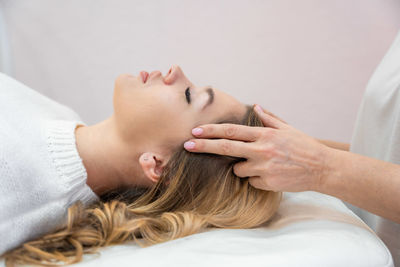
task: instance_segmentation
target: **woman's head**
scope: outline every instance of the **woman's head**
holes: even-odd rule
[[[197,154],[188,152],[182,148],[173,154],[163,170],[157,183],[150,188],[139,190],[135,188],[125,188],[102,196],[103,202],[96,203],[92,206],[84,210],[78,205],[69,209],[69,218],[64,229],[44,237],[39,240],[26,243],[24,247],[15,250],[8,255],[8,260],[36,263],[40,260],[50,261],[55,260],[65,261],[67,256],[74,256],[70,263],[80,261],[83,252],[90,252],[99,247],[134,240],[141,245],[149,245],[178,238],[199,232],[211,227],[222,228],[250,228],[258,226],[269,220],[275,213],[279,206],[282,192],[265,191],[257,189],[251,186],[246,178],[239,178],[233,172],[233,164],[244,159],[208,154]],[[247,111],[241,123],[250,126],[263,126],[251,107],[247,107]]]
[[[158,180],[162,170],[166,165],[173,153],[182,147],[183,143],[191,137],[191,129],[201,124],[227,122],[240,123],[245,115],[246,109],[244,105],[234,98],[223,92],[209,86],[197,86],[190,82],[179,66],[173,65],[168,74],[163,77],[159,71],[154,71],[144,82],[140,75],[136,77],[128,74],[122,74],[116,79],[113,99],[114,109],[113,119],[117,134],[122,143],[120,147],[127,151],[135,151],[135,163],[140,166],[134,170],[138,170],[142,173],[126,173],[126,176],[143,175],[154,183]]]

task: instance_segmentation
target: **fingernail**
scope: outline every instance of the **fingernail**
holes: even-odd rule
[[[195,147],[195,143],[191,141],[188,141],[184,143],[184,147],[187,149],[193,149]]]
[[[255,108],[257,111],[262,113],[263,111],[261,107],[257,104],[256,103]]]
[[[201,128],[196,128],[192,129],[192,134],[197,135],[201,135],[203,133],[203,129]]]

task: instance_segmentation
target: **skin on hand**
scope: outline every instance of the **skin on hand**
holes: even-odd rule
[[[199,139],[193,139],[185,143],[184,147],[191,152],[211,153],[244,158],[247,160],[234,165],[234,173],[240,177],[249,177],[250,184],[259,189],[275,191],[299,192],[312,190],[317,192],[328,172],[325,161],[331,149],[311,137],[287,124],[278,118],[262,110],[260,106],[255,105],[255,111],[266,127],[254,127],[231,124],[208,124],[197,127],[191,132]]]

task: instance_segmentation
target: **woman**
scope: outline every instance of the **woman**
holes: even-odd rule
[[[80,261],[84,252],[93,252],[97,247],[133,240],[144,246],[177,238],[202,231],[208,227],[241,228],[255,227],[269,220],[278,208],[282,194],[278,192],[269,192],[252,188],[246,179],[238,179],[232,172],[233,164],[244,159],[215,155],[189,153],[182,148],[183,141],[191,136],[190,129],[199,123],[236,123],[251,126],[263,126],[251,107],[245,106],[230,96],[216,89],[196,86],[187,79],[179,66],[173,66],[164,78],[158,70],[149,74],[142,72],[139,78],[124,74],[116,78],[114,94],[114,112],[111,117],[93,126],[87,126],[69,109],[33,91],[12,79],[0,75],[2,103],[10,115],[16,113],[14,117],[1,116],[4,129],[15,131],[8,134],[6,130],[0,132],[4,136],[5,154],[1,159],[4,165],[0,169],[5,176],[0,182],[0,196],[6,196],[0,203],[2,217],[0,223],[1,253],[6,252],[7,264],[28,263],[51,265],[57,261],[72,263]],[[64,217],[66,209],[77,201],[68,211],[68,219]],[[21,156],[16,156],[11,152],[19,152]]]
[[[215,153],[222,155],[238,156],[248,159],[234,166],[235,174],[241,177],[248,177],[251,184],[258,188],[267,190],[297,192],[311,190],[331,195],[350,203],[350,207],[373,229],[389,248],[396,266],[400,266],[400,120],[400,31],[392,45],[376,70],[369,83],[361,104],[351,145],[336,142],[321,140],[325,145],[257,107],[257,113],[263,121],[265,128],[253,128],[236,125],[204,125],[192,130],[195,136],[201,138],[215,138],[211,140],[195,139],[185,142],[185,148],[192,152]]]

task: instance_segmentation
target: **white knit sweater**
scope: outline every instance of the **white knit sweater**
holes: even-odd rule
[[[18,246],[24,242],[36,238],[65,224],[68,207],[79,199],[86,205],[98,199],[96,195],[86,183],[87,173],[76,147],[74,131],[78,124],[86,125],[73,110],[35,91],[5,74],[0,73],[0,255],[9,250]]]

